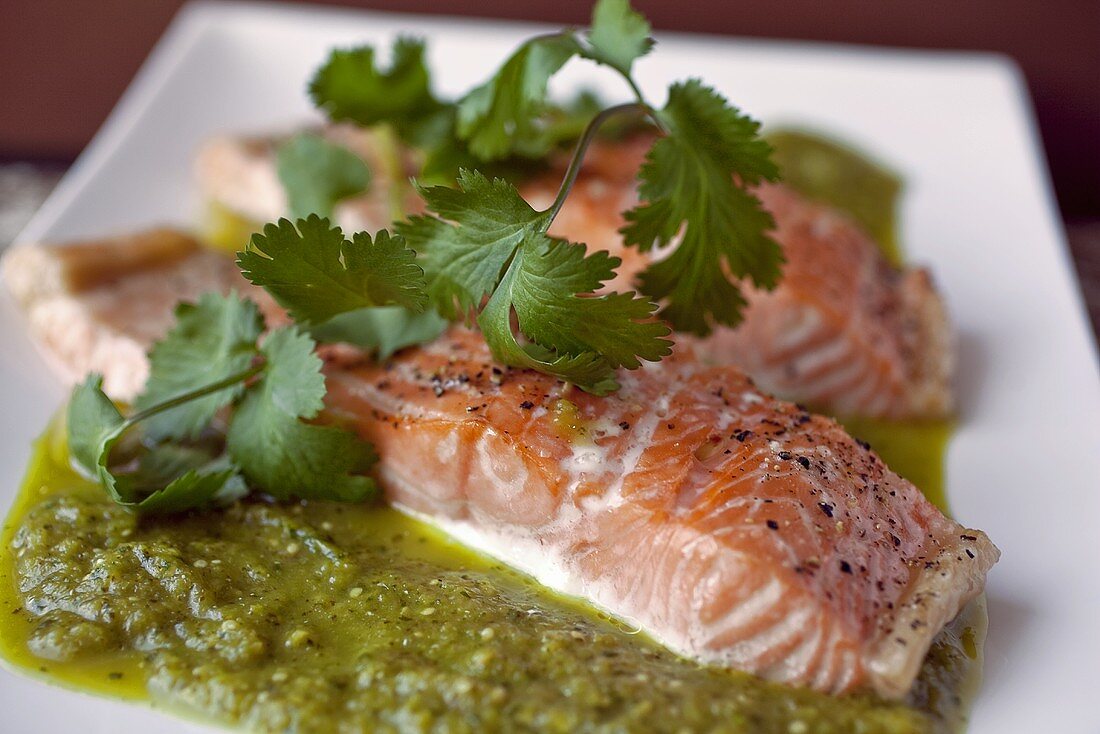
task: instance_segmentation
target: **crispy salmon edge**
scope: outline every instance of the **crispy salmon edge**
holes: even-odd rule
[[[875,692],[887,699],[900,700],[911,688],[938,633],[961,612],[968,603],[983,593],[987,574],[1000,558],[1000,551],[984,532],[966,528],[962,534],[971,546],[958,542],[942,549],[936,558],[925,562],[925,567],[897,604],[888,626],[880,628],[867,646],[865,663],[869,681]],[[913,649],[921,650],[920,656],[910,653]]]
[[[936,419],[950,418],[954,414],[955,406],[953,380],[957,363],[957,335],[952,325],[943,296],[935,286],[931,273],[927,268],[920,267],[902,271],[901,297],[906,318],[911,318],[915,324],[915,343],[909,361],[914,370],[909,380],[910,388],[909,394],[910,408],[915,416]]]

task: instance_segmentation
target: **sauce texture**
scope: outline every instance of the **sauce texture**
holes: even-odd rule
[[[522,731],[951,732],[963,721],[969,693],[979,677],[984,610],[975,605],[938,638],[908,702],[885,702],[867,694],[838,698],[764,682],[750,675],[699,666],[577,602],[553,595],[521,575],[461,547],[429,527],[382,506],[317,502],[288,504],[240,503],[221,511],[163,519],[139,519],[70,469],[61,426],[53,426],[39,442],[22,492],[3,528],[0,561],[0,650],[12,665],[57,683],[126,698],[145,698],[164,708],[258,731]]]

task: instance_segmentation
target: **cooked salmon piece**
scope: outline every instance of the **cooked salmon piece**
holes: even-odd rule
[[[835,415],[901,419],[943,418],[954,410],[951,383],[954,366],[954,341],[946,310],[927,270],[919,268],[896,269],[888,264],[873,241],[850,218],[825,205],[811,203],[783,185],[763,185],[757,192],[777,222],[776,237],[788,259],[780,285],[772,292],[746,287],[748,303],[743,324],[734,329],[719,327],[709,338],[692,340],[698,356],[716,364],[734,364],[745,370],[767,391]],[[551,230],[551,234],[587,244],[590,250],[608,250],[625,261],[608,290],[635,290],[634,277],[652,257],[624,247],[619,230],[624,224],[621,213],[637,203],[635,176],[650,142],[644,135],[618,143],[600,143],[590,149],[580,178]],[[207,146],[199,156],[199,182],[207,197],[240,214],[269,222],[286,213],[271,151],[256,142],[223,138]],[[336,218],[345,229],[377,229],[390,225],[389,212],[375,203],[386,184],[385,176],[376,174],[371,194],[347,200],[337,207]],[[524,183],[522,193],[537,208],[545,208],[554,200],[561,174],[553,172]],[[336,125],[327,134],[365,155],[372,147],[367,133]]]
[[[329,412],[376,444],[382,457],[378,470],[389,501],[564,592],[585,598],[644,630],[674,650],[704,662],[748,671],[770,679],[837,694],[866,686],[887,697],[899,697],[909,690],[933,638],[981,588],[999,553],[983,533],[956,524],[833,421],[764,394],[736,367],[708,367],[687,355],[621,375],[623,389],[604,399],[571,390],[544,374],[495,368],[479,334],[458,328],[431,345],[407,351],[388,364],[334,368],[327,373]]]
[[[540,373],[496,367],[480,334],[457,327],[430,345],[407,350],[386,364],[334,362],[327,367],[327,417],[357,430],[380,449],[378,473],[388,501],[561,591],[585,598],[691,658],[834,694],[868,687],[887,697],[901,697],[910,688],[933,637],[980,590],[999,552],[984,534],[953,522],[833,421],[764,394],[738,368],[706,366],[685,350],[664,362],[621,374],[622,390],[608,397],[589,396]],[[135,369],[124,360],[92,358],[126,340],[129,353],[141,353],[168,326],[174,298],[202,291],[193,253],[156,266],[160,288],[154,297],[145,267],[105,278],[89,277],[75,263],[98,262],[78,248],[11,255],[4,272],[30,305],[66,295],[78,309],[93,290],[98,310],[111,314],[112,329],[95,329],[75,343],[36,327],[35,335],[70,377],[91,365],[107,374],[107,385],[131,390]],[[162,246],[158,236],[144,235],[85,247],[118,247],[128,261],[143,259],[131,250]],[[18,267],[32,257],[52,257],[44,270]],[[222,271],[205,288],[220,291],[230,280]]]
[[[153,229],[130,235],[56,245],[20,244],[4,254],[0,269],[9,290],[25,314],[30,333],[46,359],[70,383],[93,371],[105,374],[105,390],[118,400],[129,401],[141,390],[148,376],[147,348],[172,325],[175,303],[195,300],[206,291],[224,292],[248,285],[230,259],[202,248],[196,238],[174,229]]]

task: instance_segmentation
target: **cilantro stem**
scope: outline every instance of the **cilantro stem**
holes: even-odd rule
[[[618,105],[604,109],[589,122],[578,141],[556,197],[551,206],[543,212],[546,216],[545,224],[547,229],[563,207],[580,171],[587,149],[591,143],[602,124],[612,117],[622,114],[631,113],[647,115],[653,117],[651,108],[643,102],[632,102]]]
[[[630,88],[636,99],[638,104],[644,108],[647,115],[661,132],[667,134],[668,130],[665,124],[656,113],[651,105],[649,105],[633,77],[620,71],[620,75],[623,77]]]
[[[400,140],[392,124],[378,124],[373,129],[381,155],[386,177],[391,183],[389,190],[389,197],[390,218],[394,221],[398,221],[405,216],[405,196],[410,189],[408,177],[404,175],[404,168],[403,153]]]
[[[125,422],[126,429],[139,422],[158,414],[192,401],[220,391],[257,375],[265,369],[266,364],[261,363],[253,366],[246,370],[237,373],[210,384],[182,394],[152,406],[129,417]]]

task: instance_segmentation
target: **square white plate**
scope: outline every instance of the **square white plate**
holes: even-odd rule
[[[658,100],[669,81],[699,75],[767,124],[799,123],[855,141],[904,173],[903,239],[913,260],[932,266],[960,332],[959,391],[962,417],[947,460],[951,506],[963,522],[987,530],[1004,554],[990,576],[986,682],[974,709],[971,734],[1048,731],[1063,734],[1100,732],[1096,692],[1100,679],[1100,548],[1095,535],[1100,518],[1100,392],[1096,356],[1069,261],[1022,78],[1010,61],[989,55],[900,51],[661,34],[656,52],[638,65],[643,87]],[[212,133],[286,128],[314,115],[304,93],[305,82],[331,46],[366,42],[386,45],[400,31],[428,37],[441,92],[456,94],[483,78],[518,41],[543,27],[276,5],[192,3],[179,15],[99,134],[21,237],[27,241],[94,236],[162,222],[193,223],[199,209],[189,167],[196,147]],[[4,296],[0,313],[0,394],[4,427],[0,431],[0,504],[5,512],[18,486],[32,441],[65,396],[32,348],[9,297]],[[0,671],[0,729],[6,732],[190,732],[201,728],[131,705],[83,696]],[[592,84],[613,97],[623,93],[609,78],[577,65],[566,68],[558,87]]]

